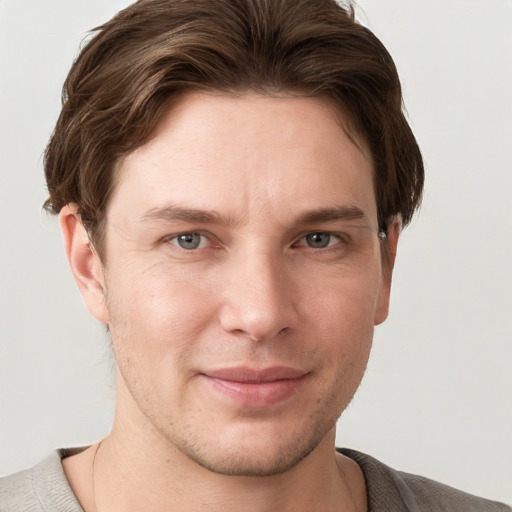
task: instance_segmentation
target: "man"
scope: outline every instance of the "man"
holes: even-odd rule
[[[401,110],[400,84],[391,58],[373,34],[353,21],[353,16],[329,0],[141,0],[104,25],[83,50],[67,78],[65,103],[45,158],[49,192],[48,209],[59,215],[71,268],[90,313],[109,328],[118,368],[117,408],[112,432],[102,441],[84,450],[61,450],[33,469],[3,480],[0,510],[259,510],[509,510],[507,506],[477,498],[419,477],[398,473],[366,455],[333,447],[335,423],[360,384],[370,350],[374,327],[387,317],[390,282],[399,234],[419,204],[424,181],[420,151]]]

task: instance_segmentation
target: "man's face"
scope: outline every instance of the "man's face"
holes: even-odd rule
[[[104,320],[109,324],[120,375],[118,397],[123,421],[191,460],[220,473],[258,475],[277,473],[288,469],[333,435],[336,421],[355,393],[366,366],[375,324],[386,319],[389,280],[381,264],[371,158],[364,142],[351,143],[340,122],[341,114],[326,100],[316,98],[268,97],[252,94],[238,98],[194,92],[181,98],[161,124],[154,138],[123,160],[116,189],[107,213]]]

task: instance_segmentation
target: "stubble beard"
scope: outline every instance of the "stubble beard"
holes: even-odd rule
[[[333,437],[337,420],[350,401],[354,393],[339,407],[337,394],[330,391],[317,401],[318,405],[307,420],[301,422],[305,427],[301,430],[292,425],[281,434],[281,439],[276,442],[276,434],[269,436],[268,444],[245,442],[251,436],[247,432],[235,439],[227,439],[227,434],[222,432],[206,435],[198,433],[192,424],[177,426],[173,418],[156,417],[151,414],[152,407],[145,410],[137,398],[132,394],[141,411],[170,449],[172,451],[207,470],[220,475],[244,477],[267,477],[279,475],[287,472],[309,456],[331,432]],[[253,428],[257,429],[257,421]]]
[[[259,451],[260,457],[255,457],[254,449],[247,449],[236,442],[231,446],[226,447],[221,454],[218,450],[223,448],[221,442],[216,448],[181,438],[177,443],[175,439],[169,441],[186,457],[197,465],[214,473],[227,476],[250,477],[267,477],[279,475],[287,472],[309,456],[325,437],[330,430],[335,427],[336,419],[334,419],[329,426],[321,429],[317,427],[311,432],[305,433],[301,439],[291,439],[273,449],[267,456],[261,457],[261,453],[265,452],[265,447],[261,447]]]
[[[283,474],[295,467],[310,455],[328,435],[332,435],[332,449],[334,454],[334,431],[338,419],[346,408],[357,390],[359,382],[340,403],[340,390],[347,391],[345,379],[341,377],[342,384],[326,390],[323,397],[317,400],[317,405],[307,418],[300,418],[299,425],[283,426],[280,436],[274,432],[268,437],[268,444],[260,435],[255,443],[251,432],[257,434],[258,422],[254,421],[251,429],[244,429],[242,435],[232,436],[221,429],[216,432],[209,432],[204,425],[197,425],[193,423],[183,422],[183,417],[177,418],[170,414],[161,415],[159,405],[153,393],[140,387],[140,382],[133,371],[133,367],[129,360],[118,361],[118,367],[128,391],[140,412],[145,417],[145,422],[161,441],[161,447],[167,446],[170,461],[184,458],[200,467],[219,475],[245,477],[268,477]]]
[[[347,381],[339,375],[340,383],[324,391],[323,397],[318,398],[317,405],[307,418],[299,418],[299,425],[284,426],[279,436],[273,430],[266,443],[262,436],[255,442],[251,433],[257,434],[258,422],[254,421],[252,427],[241,434],[230,439],[230,434],[222,431],[209,432],[204,425],[199,425],[183,421],[183,416],[176,418],[172,413],[162,415],[155,395],[148,389],[142,389],[130,358],[126,359],[117,351],[117,363],[128,392],[143,416],[147,425],[162,442],[160,446],[168,448],[168,461],[184,458],[202,468],[220,475],[244,477],[268,477],[283,474],[295,467],[312,453],[328,435],[332,434],[332,450],[334,450],[334,430],[338,419],[352,399],[359,385],[360,380],[355,387],[349,385],[351,391],[347,397]],[[340,394],[345,395],[341,402]]]

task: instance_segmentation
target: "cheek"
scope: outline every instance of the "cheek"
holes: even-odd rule
[[[180,365],[199,338],[199,334],[210,324],[215,315],[216,305],[208,281],[199,279],[186,270],[174,271],[160,264],[138,271],[134,269],[130,272],[109,276],[107,283],[109,316],[113,342],[121,357],[137,358],[137,366],[151,366],[155,371],[158,366],[168,366],[171,359],[173,364]]]
[[[377,279],[365,279],[358,275],[351,278],[340,279],[323,288],[323,292],[311,297],[308,309],[308,324],[313,326],[316,338],[323,341],[317,345],[321,347],[328,359],[328,363],[331,367],[331,375],[340,380],[339,385],[356,389],[363,374],[366,366],[372,343],[374,328],[374,317],[378,294]]]
[[[203,331],[211,316],[212,304],[200,299],[204,292],[198,281],[191,281],[185,273],[172,275],[157,268],[153,268],[140,272],[132,271],[128,278],[110,276],[108,302],[113,347],[118,368],[127,389],[147,415],[151,415],[163,406],[157,404],[174,403],[184,408],[189,398],[187,382],[194,376],[192,360]]]
[[[333,276],[329,279],[323,279],[321,288],[313,288],[309,287],[307,303],[305,310],[309,312],[309,317],[317,320],[318,327],[338,332],[344,336],[350,338],[358,339],[358,334],[365,331],[369,328],[373,331],[373,321],[378,302],[379,293],[380,273],[375,267],[369,267],[364,272],[356,271],[343,273],[339,276]]]

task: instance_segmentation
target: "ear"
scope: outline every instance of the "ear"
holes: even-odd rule
[[[381,244],[387,246],[380,249],[389,253],[382,258],[382,268],[380,288],[374,321],[374,325],[380,324],[386,320],[389,310],[390,295],[392,276],[396,256],[397,246],[401,228],[401,223],[399,219],[391,221],[388,225],[388,229],[386,234],[386,238]]]
[[[64,240],[67,257],[73,275],[81,292],[84,301],[90,313],[100,322],[108,324],[108,313],[105,300],[105,290],[103,266],[89,239],[88,234],[82,223],[75,204],[68,204],[60,210],[59,219]]]

